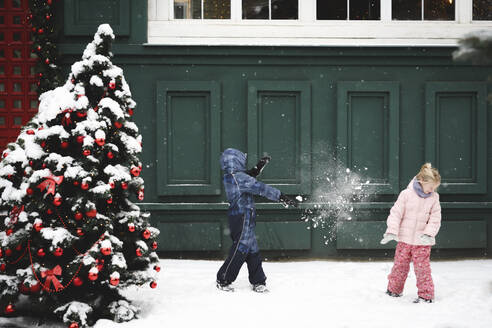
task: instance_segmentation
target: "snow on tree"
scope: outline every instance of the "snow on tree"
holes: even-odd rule
[[[492,64],[492,30],[481,30],[479,31],[473,32],[466,35],[463,39],[459,40],[459,46],[458,50],[453,53],[453,58],[456,60],[470,60],[476,64]]]
[[[134,194],[142,201],[144,194],[144,180],[139,176],[142,168],[138,156],[142,151],[141,136],[136,125],[130,119],[136,106],[121,68],[112,64],[110,48],[114,36],[109,24],[100,25],[93,41],[87,45],[81,61],[75,63],[65,85],[40,95],[39,113],[21,131],[15,143],[10,143],[2,155],[0,170],[0,311],[8,316],[15,313],[20,294],[28,295],[31,313],[43,317],[54,315],[72,327],[82,327],[93,324],[98,318],[108,318],[118,322],[130,320],[138,316],[138,309],[127,301],[120,293],[127,286],[149,284],[154,289],[156,272],[160,270],[156,253],[158,230],[150,226],[148,214],[142,212],[130,199]]]

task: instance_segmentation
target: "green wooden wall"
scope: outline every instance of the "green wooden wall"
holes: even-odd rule
[[[452,48],[362,47],[344,48],[322,47],[194,47],[146,45],[147,1],[108,0],[100,7],[101,0],[67,0],[60,5],[58,18],[63,27],[60,45],[67,71],[73,61],[77,60],[99,24],[108,22],[113,25],[117,38],[113,48],[115,63],[123,68],[137,106],[134,117],[143,136],[144,144],[142,175],[146,182],[146,199],[140,206],[152,213],[152,223],[161,229],[159,249],[164,256],[207,257],[223,257],[231,243],[228,235],[225,198],[221,181],[219,158],[223,148],[234,147],[247,152],[250,165],[267,152],[273,159],[260,179],[289,194],[306,196],[309,200],[299,209],[286,209],[277,204],[259,202],[257,236],[263,252],[270,257],[310,257],[387,256],[394,245],[379,245],[389,210],[401,189],[405,188],[422,163],[429,160],[440,169],[443,180],[440,190],[444,221],[433,253],[438,256],[492,255],[492,106],[485,100],[491,91],[488,75],[492,75],[491,67],[452,62]],[[300,219],[305,209],[314,209],[313,193],[324,185],[322,176],[334,163],[335,158],[351,169],[365,167],[364,173],[371,181],[367,188],[373,196],[367,201],[355,203],[351,221],[338,221],[332,217],[323,229]]]

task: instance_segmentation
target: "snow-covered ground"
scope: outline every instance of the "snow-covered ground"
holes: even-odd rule
[[[385,294],[387,276],[392,266],[391,261],[371,262],[323,261],[266,262],[263,267],[268,277],[267,284],[271,293],[258,294],[251,291],[245,265],[234,285],[236,291],[232,294],[215,289],[215,274],[222,262],[216,261],[177,260],[162,260],[157,290],[146,288],[128,290],[128,296],[143,308],[141,319],[119,324],[106,320],[99,320],[95,328],[120,327],[145,328],[162,327],[183,328],[258,327],[306,328],[310,327],[359,328],[364,327],[433,328],[492,327],[492,260],[431,261],[436,292],[436,302],[432,304],[412,304],[417,294],[412,267],[402,298],[392,298]],[[10,319],[0,318],[0,327],[8,327],[9,323],[21,327],[34,326],[33,321],[25,318]]]

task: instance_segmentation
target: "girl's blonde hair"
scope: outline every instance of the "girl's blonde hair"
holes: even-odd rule
[[[437,184],[440,184],[441,180],[441,176],[436,168],[432,167],[431,163],[425,163],[421,168],[419,173],[417,175],[417,180],[421,181],[422,182],[433,182]]]

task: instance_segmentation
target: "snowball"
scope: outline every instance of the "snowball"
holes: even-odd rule
[[[89,83],[92,85],[99,87],[103,87],[103,83],[102,79],[98,76],[97,75],[93,75],[91,78]]]
[[[95,138],[98,139],[105,139],[106,137],[106,135],[103,130],[97,130],[95,133]]]

